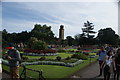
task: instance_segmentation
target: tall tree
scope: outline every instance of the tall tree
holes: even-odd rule
[[[66,39],[67,42],[69,46],[75,45],[74,44],[74,38],[71,37],[73,36],[67,36]]]
[[[82,27],[83,35],[88,38],[93,38],[95,36],[93,35],[89,35],[91,34],[95,34],[97,32],[93,31],[94,27],[93,23],[90,23],[88,20],[85,24],[84,22],[83,28],[84,27],[83,29]]]
[[[104,28],[106,29],[101,29],[98,31],[98,35],[97,38],[101,44],[112,44],[113,45],[118,44],[119,37],[116,33],[115,35],[115,31],[111,28]]]
[[[54,38],[54,34],[51,29],[51,26],[43,25],[42,27],[40,24],[36,24],[32,30],[31,32],[31,36],[34,37],[38,38],[40,40],[44,41],[48,43],[53,43],[53,41],[52,41]]]

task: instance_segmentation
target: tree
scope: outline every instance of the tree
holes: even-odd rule
[[[43,25],[42,27],[40,24],[36,24],[32,30],[31,32],[31,36],[34,37],[38,38],[40,40],[44,41],[48,43],[53,43],[54,38],[54,34],[51,29],[51,26]]]
[[[2,45],[3,47],[8,45],[6,44],[9,42],[13,42],[13,38],[14,39],[11,34],[6,31],[6,30],[5,28],[2,32]]]
[[[92,30],[94,30],[94,26],[92,22],[91,24],[88,20],[86,23],[84,23],[82,30],[83,33],[78,35],[79,37],[79,44],[82,45],[90,45],[95,44],[94,41],[95,41],[93,33],[94,35],[96,32]],[[92,34],[92,35],[91,36],[91,34]]]
[[[16,37],[16,43],[21,43],[19,42],[26,43],[30,38],[29,32],[25,31],[20,32],[22,33],[17,33],[15,38],[14,36],[15,39]]]
[[[85,22],[83,27],[84,27],[86,28],[82,28],[83,34],[85,37],[89,38],[93,38],[95,36],[93,35],[89,35],[91,34],[95,34],[97,32],[93,31],[94,27],[93,23],[90,23],[88,20],[86,24]]]
[[[37,50],[42,50],[47,49],[47,44],[43,41],[36,39],[38,38],[32,37],[31,37],[28,42],[29,48],[31,48]]]
[[[104,44],[110,44],[114,45],[118,44],[119,36],[116,34],[115,33],[114,29],[113,31],[112,28],[106,28],[104,29],[100,29],[98,32],[97,38],[99,42],[99,43]]]
[[[70,46],[74,45],[74,38],[70,37],[72,36],[67,36],[66,39],[68,45]]]
[[[84,45],[88,44],[88,39],[83,35],[85,34],[77,34],[76,36],[75,34],[75,39],[76,45]]]

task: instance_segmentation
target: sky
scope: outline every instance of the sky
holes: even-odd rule
[[[87,20],[91,22],[95,25],[94,28],[95,31],[98,32],[98,30],[110,27],[116,32],[117,35],[118,31],[118,3],[116,2],[104,2],[105,0],[102,2],[98,2],[94,1],[90,2],[68,2],[34,2],[14,2],[14,0],[13,0],[10,2],[7,1],[9,0],[4,0],[0,5],[1,7],[2,5],[2,9],[0,9],[0,12],[1,10],[2,14],[0,14],[2,17],[0,20],[1,23],[2,21],[2,29],[6,29],[7,31],[11,33],[16,32],[21,32],[27,30],[27,31],[31,31],[33,28],[35,24],[41,24],[41,25],[45,24],[49,26],[51,26],[51,28],[56,37],[60,36],[59,35],[59,31],[60,25],[64,25],[65,33],[65,38],[66,36],[70,36],[74,37],[77,34],[81,34],[82,32],[81,28],[83,28],[84,21],[85,22],[87,22]]]

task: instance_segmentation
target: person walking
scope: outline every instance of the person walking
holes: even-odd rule
[[[115,80],[116,78],[116,74],[117,76],[117,80],[119,80],[120,70],[120,48],[119,48],[116,53],[115,58],[116,69],[116,73],[114,77]]]
[[[109,50],[111,51],[108,51],[107,55],[104,57],[104,60],[101,66],[102,69],[104,64],[105,64],[104,71],[104,80],[110,80],[110,75],[113,69],[112,65],[113,63],[114,69],[115,70],[116,70],[115,63],[115,61],[113,57],[113,51]]]
[[[101,49],[98,53],[99,57],[98,59],[99,63],[100,74],[97,76],[102,76],[103,68],[104,65],[101,64],[103,63],[105,55],[106,56],[107,55],[105,50],[104,47],[101,47]],[[102,65],[102,67],[100,66]]]
[[[21,59],[19,51],[15,49],[13,45],[12,45],[7,49],[9,49],[7,53],[6,58],[8,60],[10,68],[10,75],[12,80],[19,80],[19,62]]]

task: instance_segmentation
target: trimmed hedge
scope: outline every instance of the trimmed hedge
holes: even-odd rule
[[[56,53],[49,53],[45,54],[43,53],[39,54],[33,53],[21,53],[22,55],[33,56],[55,56],[59,54]]]
[[[60,66],[73,67],[79,64],[83,63],[83,60],[78,60],[77,62],[73,63],[69,63],[59,62],[47,61],[43,61],[29,62],[25,62],[21,63],[21,66],[32,65],[56,65]],[[2,60],[2,64],[9,65],[8,61],[4,60]]]

